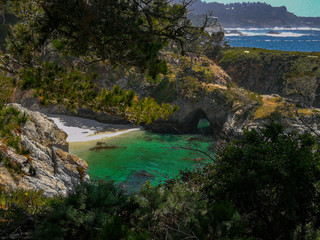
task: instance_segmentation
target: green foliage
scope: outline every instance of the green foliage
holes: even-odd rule
[[[36,239],[108,239],[112,240],[125,239],[146,239],[143,234],[139,235],[130,230],[130,220],[129,215],[136,209],[137,205],[129,201],[128,197],[118,187],[114,186],[112,182],[96,182],[91,184],[85,183],[81,186],[77,187],[68,197],[52,205],[48,213],[36,230],[34,235]]]
[[[2,106],[7,103],[13,91],[13,89],[15,85],[15,80],[11,77],[7,76],[7,75],[0,71],[0,106]]]
[[[243,49],[239,48],[241,49],[230,49],[223,52],[223,56],[221,60],[220,61],[221,63],[225,63],[226,62],[234,64],[238,63],[242,61],[257,62],[261,61],[260,53],[251,49],[245,50],[247,49]]]
[[[272,123],[263,129],[245,131],[243,139],[235,141],[227,145],[225,149],[219,153],[214,165],[208,167],[202,174],[206,173],[203,189],[214,202],[229,200],[239,212],[252,232],[252,236],[264,239],[294,239],[294,235],[299,235],[300,239],[305,239],[308,233],[307,229],[311,226],[316,230],[319,226],[319,209],[320,163],[319,146],[316,139],[309,134],[285,133],[283,127],[278,124]]]
[[[26,63],[32,64],[46,51],[53,48],[62,54],[80,57],[90,61],[109,60],[113,65],[136,66],[143,70],[148,69],[150,76],[155,77],[159,72],[166,73],[166,63],[159,58],[159,51],[168,45],[168,41],[176,41],[181,47],[185,43],[185,39],[202,32],[204,28],[192,26],[190,21],[186,17],[188,3],[178,4],[171,4],[168,0],[134,1],[125,1],[101,0],[88,2],[84,1],[69,0],[59,3],[54,0],[38,1],[25,0],[21,1],[13,1],[20,22],[13,27],[7,39],[9,51],[17,58]]]
[[[20,84],[22,89],[35,89],[36,93],[40,100],[40,102],[46,105],[51,104],[57,104],[65,105],[67,108],[76,109],[86,104],[90,104],[96,98],[97,94],[96,87],[93,81],[97,78],[97,74],[88,74],[74,67],[62,67],[55,63],[51,62],[45,62],[39,67],[22,69],[20,76],[21,80]]]
[[[10,106],[6,106],[0,105],[0,138],[1,142],[0,153],[0,161],[7,169],[14,179],[19,175],[24,174],[22,170],[22,165],[14,159],[10,158],[7,154],[7,146],[14,148],[19,154],[25,154],[27,153],[25,149],[21,143],[21,138],[20,134],[21,130],[21,126],[27,121],[27,117],[25,114],[21,113],[16,109]]]
[[[210,204],[206,199],[205,194],[200,191],[198,187],[187,183],[177,182],[167,187],[160,186],[153,188],[147,185],[135,199],[139,203],[139,207],[134,214],[138,217],[139,221],[134,224],[139,227],[148,231],[152,239],[204,239],[237,239],[243,235],[244,229],[239,216],[231,204],[227,202]]]
[[[197,188],[192,187],[185,183],[177,183],[168,188],[164,186],[152,187],[147,184],[141,192],[134,196],[128,196],[111,182],[101,182],[86,183],[78,187],[64,199],[53,202],[49,210],[44,214],[40,224],[36,228],[33,236],[37,239],[142,239],[182,239],[186,238],[211,239],[238,239],[243,236],[244,229],[240,218],[230,202],[212,204],[205,200],[204,194]]]
[[[157,102],[161,102],[159,103],[166,102],[172,102],[175,98],[177,94],[176,93],[176,88],[175,83],[174,81],[170,81],[170,79],[166,78],[165,77],[155,89],[153,94]]]
[[[21,148],[20,141],[21,141],[20,134],[20,129],[23,124],[27,121],[27,117],[25,114],[21,113],[16,109],[12,107],[8,106],[1,106],[0,104],[0,138],[2,139],[3,143],[14,148],[18,150]]]
[[[73,67],[65,68],[53,63],[43,63],[41,67],[31,68],[26,68],[21,71],[21,87],[24,89],[34,89],[36,95],[39,99],[41,103],[46,105],[55,104],[63,105],[70,109],[75,111],[82,107],[87,107],[99,112],[103,111],[109,113],[122,116],[133,123],[138,124],[142,122],[149,123],[159,118],[165,119],[178,109],[166,103],[159,105],[151,98],[138,99],[134,91],[128,90],[122,90],[119,86],[115,85],[111,91],[104,89],[99,89],[95,83],[97,75],[93,73],[82,72],[78,69]]]
[[[58,201],[57,197],[53,199],[43,196],[42,191],[26,190],[19,190],[5,191],[0,185],[0,236],[6,236],[13,233],[18,229],[22,232],[28,231],[31,229],[33,229],[35,224],[45,212],[49,204],[54,201]]]

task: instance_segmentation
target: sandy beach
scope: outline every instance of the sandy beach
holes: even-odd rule
[[[133,125],[118,125],[102,123],[94,120],[88,119],[72,116],[60,115],[56,115],[48,114],[48,117],[54,121],[57,126],[68,134],[67,141],[71,143],[77,142],[81,142],[94,141],[102,139],[117,136],[129,132],[134,131],[141,130],[141,128]]]

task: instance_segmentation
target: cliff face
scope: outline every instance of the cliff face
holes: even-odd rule
[[[24,148],[24,153],[18,153],[12,148],[8,147],[1,141],[0,146],[2,154],[0,165],[0,184],[6,187],[17,188],[43,190],[44,194],[49,196],[56,195],[64,195],[78,184],[89,179],[87,172],[88,163],[74,155],[68,153],[68,144],[66,140],[67,135],[54,124],[54,122],[41,113],[29,111],[17,104],[10,104],[14,107],[27,115],[28,119],[21,129],[21,143]]]
[[[220,56],[217,57],[219,64],[229,75],[235,83],[239,86],[261,94],[276,94],[296,101],[299,105],[307,107],[320,107],[320,55],[315,53],[301,53],[274,51],[261,49],[239,48],[235,48],[222,51]]]
[[[167,121],[157,121],[146,127],[153,132],[167,133],[165,132],[180,133],[198,133],[198,124],[200,119],[207,119],[210,124],[209,134],[216,136],[218,138],[226,138],[240,134],[243,126],[250,120],[248,117],[254,110],[257,106],[258,102],[254,99],[247,98],[247,94],[251,94],[244,90],[242,92],[235,89],[231,89],[224,85],[212,84],[202,84],[202,87],[196,99],[180,96],[171,103],[179,106],[179,110],[174,113]]]
[[[292,130],[302,131],[308,129],[294,114],[294,105],[291,100],[272,94],[277,94],[287,97],[288,95],[302,104],[306,103],[303,98],[313,94],[297,94],[298,85],[292,85],[299,71],[309,77],[310,71],[315,73],[316,80],[320,69],[316,68],[319,59],[305,55],[297,56],[291,53],[276,52],[253,49],[242,49],[238,48],[222,52],[217,61],[202,56],[194,56],[192,62],[190,57],[179,57],[173,54],[167,56],[168,70],[167,74],[151,81],[143,74],[131,69],[114,69],[108,66],[99,66],[98,70],[100,77],[97,85],[109,89],[118,84],[121,88],[134,90],[141,97],[151,96],[159,103],[166,102],[180,107],[168,120],[159,120],[145,127],[151,131],[165,133],[195,133],[199,131],[198,124],[200,119],[208,119],[210,126],[207,133],[212,134],[218,138],[229,139],[237,136],[242,133],[243,128],[258,126],[272,117],[283,122]],[[317,125],[320,121],[318,109],[299,109],[300,113],[307,122],[317,129]],[[22,95],[17,92],[15,97],[26,106],[35,109],[41,108],[36,100],[30,92],[29,97],[26,92]],[[88,117],[109,123],[123,123],[123,119],[100,118],[98,114],[94,113],[90,110],[81,110],[77,113],[86,112]],[[49,111],[58,113],[59,109],[54,105]],[[307,86],[308,79],[306,78],[301,86]],[[317,90],[313,87],[309,87],[313,91]],[[260,94],[270,94],[264,96]],[[217,62],[223,67],[218,66]]]

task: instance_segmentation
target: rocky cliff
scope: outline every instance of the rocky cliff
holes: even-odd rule
[[[316,53],[308,53],[290,52],[266,50],[262,49],[244,48],[232,48],[223,50],[214,58],[219,61],[219,65],[226,71],[235,83],[239,86],[261,94],[278,94],[281,96],[295,100],[300,106],[311,107],[320,107],[320,54]]]
[[[193,62],[189,56],[181,57],[172,53],[167,55],[168,67],[168,73],[153,80],[133,69],[120,68],[116,69],[106,65],[98,66],[99,78],[97,84],[102,87],[109,89],[114,85],[120,85],[121,88],[134,90],[141,97],[152,96],[158,103],[167,102],[180,108],[167,120],[160,120],[144,127],[151,131],[165,133],[198,133],[198,123],[200,119],[207,119],[210,124],[207,133],[223,139],[230,139],[240,134],[245,127],[257,126],[272,118],[286,123],[287,127],[294,130],[301,131],[308,129],[299,119],[300,115],[311,125],[317,128],[319,109],[298,109],[296,104],[284,94],[282,79],[286,76],[291,80],[289,73],[301,68],[304,64],[295,65],[300,57],[288,53],[284,59],[282,52],[270,55],[268,51],[257,53],[258,50],[231,49],[223,53],[217,61],[209,59],[203,56],[193,56]],[[16,99],[27,107],[35,109],[42,109],[31,91],[29,95],[25,91],[22,95],[16,93]],[[88,117],[111,123],[122,123],[123,119],[100,118],[100,114],[93,113],[90,109],[77,111],[78,113],[87,112]],[[305,73],[311,70],[319,71],[314,67],[315,61],[306,65]],[[53,106],[48,110],[52,112],[59,111],[57,106]],[[310,59],[307,55],[300,59]],[[283,96],[272,95],[276,93]],[[218,62],[223,68],[218,66]]]
[[[22,127],[19,134],[21,138],[21,144],[23,147],[23,152],[18,152],[13,148],[9,147],[2,141],[0,141],[1,158],[0,165],[0,184],[8,188],[17,188],[43,190],[44,194],[49,196],[56,195],[64,195],[78,184],[89,179],[87,172],[87,163],[83,160],[72,154],[68,153],[68,144],[66,141],[67,135],[55,125],[53,121],[41,113],[31,111],[24,108],[17,104],[9,104],[21,112],[26,114],[28,120]]]

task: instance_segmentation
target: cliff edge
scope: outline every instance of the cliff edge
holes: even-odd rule
[[[36,112],[30,111],[18,104],[8,104],[27,116],[26,122],[16,134],[20,135],[23,151],[18,152],[16,149],[7,146],[5,142],[0,140],[1,159],[0,160],[0,184],[7,188],[16,188],[42,190],[46,196],[61,195],[66,195],[68,191],[72,189],[78,184],[89,179],[87,172],[88,165],[85,161],[72,154],[68,153],[68,149],[67,134],[58,128],[53,121],[43,114]]]

